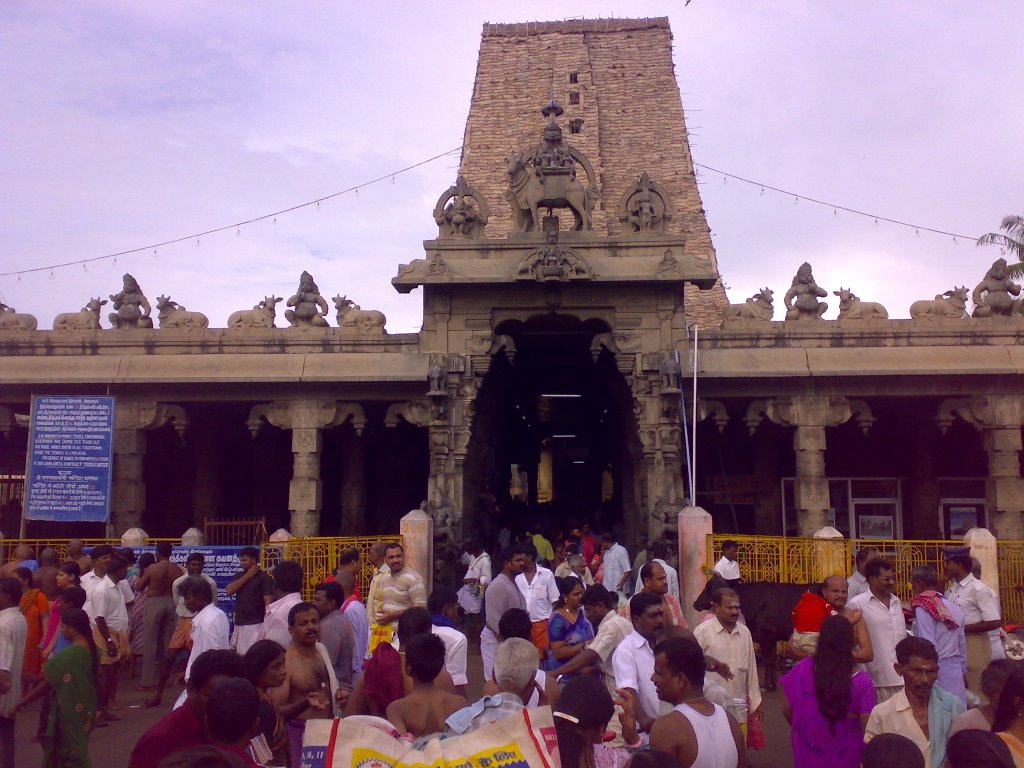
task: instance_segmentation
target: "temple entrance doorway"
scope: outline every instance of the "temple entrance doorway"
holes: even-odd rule
[[[464,475],[464,536],[481,536],[485,544],[494,543],[503,524],[514,534],[541,528],[551,541],[570,530],[570,524],[588,522],[598,530],[613,530],[631,540],[639,529],[637,485],[644,485],[633,468],[639,466],[640,447],[632,409],[632,395],[610,351],[591,352],[594,336],[611,331],[605,321],[553,314],[501,323],[494,332],[514,340],[515,354],[496,353],[479,391]]]

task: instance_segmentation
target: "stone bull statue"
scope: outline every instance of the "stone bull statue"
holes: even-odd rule
[[[0,302],[0,330],[28,331],[37,329],[37,320],[33,315],[25,313],[18,313],[15,309]]]
[[[348,330],[367,335],[383,334],[386,321],[385,315],[377,310],[363,310],[356,304],[345,296],[339,295],[332,298],[337,311],[336,320],[339,327],[344,330]]]
[[[101,328],[100,319],[101,306],[108,304],[107,300],[96,297],[91,299],[79,312],[61,313],[53,320],[53,330],[58,331],[85,330],[95,330]]]

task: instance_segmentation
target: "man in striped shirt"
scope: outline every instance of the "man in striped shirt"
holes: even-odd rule
[[[423,578],[415,571],[405,564],[404,550],[401,544],[395,542],[387,544],[385,551],[385,562],[388,567],[388,572],[382,574],[378,583],[376,594],[378,605],[375,620],[380,625],[390,625],[393,629],[397,627],[397,623],[402,614],[411,607],[427,607],[427,597]]]

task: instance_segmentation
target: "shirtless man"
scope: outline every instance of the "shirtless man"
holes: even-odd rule
[[[16,577],[15,570],[27,561],[34,562],[33,553],[31,546],[23,544],[15,548],[11,561],[3,565],[0,569],[0,577]],[[34,570],[31,565],[26,565],[30,570]]]
[[[458,695],[445,692],[434,685],[434,680],[444,666],[445,644],[440,638],[432,634],[425,634],[413,637],[405,651],[405,672],[412,680],[412,692],[387,706],[386,717],[400,733],[408,733],[417,738],[442,732],[445,727],[445,721],[451,714],[468,705],[466,699]]]
[[[169,542],[159,542],[156,547],[156,562],[147,568],[135,588],[139,591],[146,590],[143,624],[143,670],[139,690],[154,691],[158,675],[158,666],[165,653],[177,621],[172,589],[173,582],[184,573],[180,567],[170,562],[172,547]]]
[[[59,590],[56,579],[57,571],[57,554],[55,550],[48,547],[41,551],[39,558],[40,565],[33,573],[33,585],[41,590],[51,602],[55,601]]]
[[[90,570],[93,566],[90,556],[84,552],[85,546],[81,539],[71,539],[68,545],[67,560],[76,562],[79,566],[82,574]]]
[[[403,656],[408,645],[415,637],[431,633],[432,621],[428,610],[417,606],[408,609],[399,620],[397,632],[401,650],[397,654],[390,643],[382,643],[366,663],[363,675],[359,679],[346,704],[345,715],[370,715],[380,717],[386,717],[386,709],[394,700],[380,702],[379,697],[385,691],[397,690],[397,681],[400,677],[404,696],[413,693],[413,680],[408,674],[404,660],[396,657]],[[457,690],[451,677],[443,665],[434,680],[434,685],[445,692],[454,694]],[[379,679],[389,677],[396,683],[382,686],[376,692],[367,690],[367,676]]]
[[[337,683],[330,665],[326,648],[318,641],[320,621],[320,615],[315,605],[301,601],[292,607],[288,614],[289,630],[292,640],[286,651],[285,671],[286,675],[284,683],[279,687],[272,689],[268,692],[284,718],[288,720],[288,733],[292,756],[301,754],[302,740],[306,721],[313,719],[331,719],[334,715]]]

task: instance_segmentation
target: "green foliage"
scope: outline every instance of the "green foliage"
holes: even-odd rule
[[[977,245],[998,245],[1002,250],[1007,251],[1012,258],[1008,258],[1008,269],[1012,277],[1019,278],[1024,278],[1024,216],[1016,215],[1006,215],[999,226],[1003,233],[987,233],[978,238]]]

